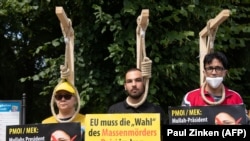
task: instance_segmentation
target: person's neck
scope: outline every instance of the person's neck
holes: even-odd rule
[[[213,88],[207,84],[205,89],[207,89],[205,90],[209,92],[208,93],[214,96],[222,96],[222,90],[223,86],[222,88],[223,84],[220,84],[218,88]]]
[[[70,110],[72,111],[60,111],[57,115],[58,118],[61,119],[71,118],[74,114],[75,112],[75,110]]]
[[[127,101],[132,104],[136,104],[140,102],[142,98],[142,95],[141,97],[137,99],[130,97],[128,97]]]

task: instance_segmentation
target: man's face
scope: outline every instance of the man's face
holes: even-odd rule
[[[223,65],[219,60],[215,58],[215,60],[214,58],[210,64],[205,64],[205,67],[203,73],[204,71],[204,76],[209,77],[223,77],[225,76],[227,71],[223,66]]]
[[[131,71],[126,74],[126,78],[125,82],[124,87],[130,97],[134,99],[138,99],[144,94],[145,88],[142,75],[140,71],[136,70],[135,71]]]

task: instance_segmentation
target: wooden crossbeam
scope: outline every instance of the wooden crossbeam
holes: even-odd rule
[[[149,9],[143,9],[141,12],[141,17],[140,24],[142,28],[146,28],[146,27],[148,23],[149,13]]]
[[[223,22],[230,16],[230,10],[226,9],[224,10],[223,10],[213,19],[212,20],[210,24],[210,29],[213,29],[217,27]],[[207,27],[202,28],[204,29],[199,33],[199,36],[207,36],[208,34],[208,32]]]
[[[67,16],[63,8],[64,7],[56,7],[56,11],[55,12],[58,18],[64,27],[68,27],[69,25],[69,21]]]

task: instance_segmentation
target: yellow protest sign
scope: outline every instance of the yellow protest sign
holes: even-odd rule
[[[160,114],[154,113],[144,114],[146,113],[134,113],[124,114],[118,113],[120,114],[87,114],[85,119],[86,123],[85,136],[85,140],[98,141],[139,141],[137,140],[144,141],[159,141],[161,137],[160,124]]]

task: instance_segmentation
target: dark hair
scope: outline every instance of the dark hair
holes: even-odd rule
[[[132,71],[140,71],[141,73],[141,69],[137,68],[131,68],[127,70],[124,77],[124,83],[126,81],[126,77],[127,73],[131,72]]]
[[[140,71],[140,72],[142,71],[138,68],[131,68],[128,70],[127,71],[125,75],[129,72],[134,71]]]
[[[225,69],[228,69],[228,61],[225,55],[221,52],[213,52],[206,54],[206,56],[204,58],[203,63],[204,67],[203,65],[204,69],[206,64],[211,64],[212,60],[214,59],[218,59],[222,64]]]

